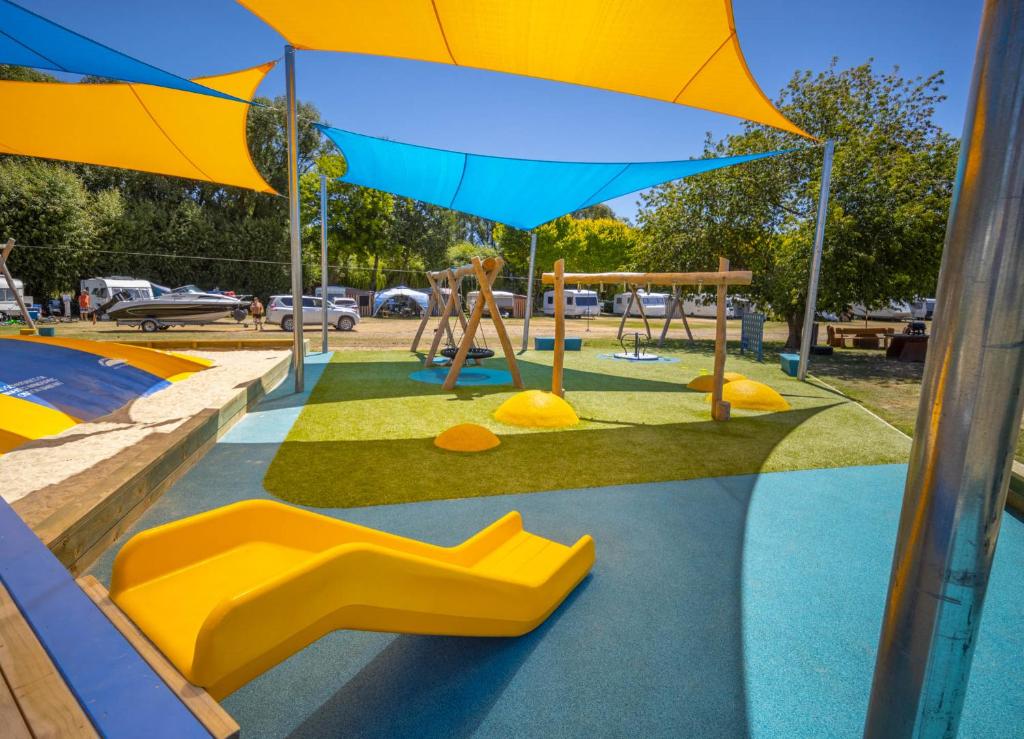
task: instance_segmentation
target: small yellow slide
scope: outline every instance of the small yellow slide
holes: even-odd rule
[[[520,514],[511,512],[461,544],[447,549],[273,502],[256,500],[237,503],[142,532],[128,541],[115,558],[110,596],[189,680],[220,699],[329,632],[342,629],[462,636],[521,636],[541,624],[589,572],[596,556],[592,537],[583,535],[571,548],[524,531]]]

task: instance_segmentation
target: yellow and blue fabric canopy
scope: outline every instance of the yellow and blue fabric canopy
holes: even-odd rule
[[[224,92],[213,89],[152,66],[85,37],[27,10],[8,0],[0,0],[0,63],[64,72],[99,76],[117,80],[135,82],[221,97],[234,97]]]
[[[661,183],[786,152],[779,151],[721,158],[635,163],[600,163],[533,160],[497,157],[425,147],[377,138],[325,126],[317,127],[341,149],[347,163],[347,169],[341,180],[472,214],[522,229],[530,229],[573,211]]]
[[[760,89],[748,68],[738,41],[730,0],[236,0],[281,33],[297,48],[370,54],[465,66],[607,89],[723,113],[805,136],[809,135],[784,117]]]
[[[0,81],[0,98],[9,114],[0,116],[0,153],[64,160],[176,176],[274,193],[253,164],[246,140],[247,103],[156,86],[132,83],[91,84]],[[198,83],[234,98],[249,99],[274,63],[223,75],[198,79]]]

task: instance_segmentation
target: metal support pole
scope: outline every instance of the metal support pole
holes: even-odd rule
[[[806,375],[811,345],[813,326],[816,310],[816,303],[825,229],[827,215],[834,148],[834,140],[830,139],[825,142],[815,238],[801,339],[800,354],[797,379],[803,381]]]
[[[1024,401],[1021,380],[1024,375],[1024,190],[1024,0],[986,0],[937,293],[937,312],[925,366],[921,397],[865,729],[865,737],[954,737],[957,733],[1007,490]]]
[[[535,264],[537,237],[536,231],[531,231],[531,240],[529,262],[529,268],[527,292],[526,308],[524,320],[521,351],[525,351],[528,349],[530,321],[533,309],[533,291]]]
[[[321,281],[323,306],[322,317],[322,353],[326,354],[328,350],[328,308],[329,304],[328,287],[329,280],[327,238],[327,175],[320,174],[320,208],[321,230]]]
[[[7,261],[8,257],[15,245],[15,239],[9,238],[0,256],[0,268],[10,291],[14,297],[27,327],[34,330],[36,327],[22,296],[15,287],[14,279],[7,265]]]
[[[294,391],[300,394],[304,388],[304,351],[302,295],[303,291],[301,251],[299,188],[298,177],[297,107],[295,85],[295,49],[290,45],[285,45],[286,107],[286,128],[288,163],[289,227],[290,237],[292,305],[293,317],[293,349]]]

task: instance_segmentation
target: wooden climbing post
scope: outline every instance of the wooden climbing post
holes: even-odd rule
[[[560,397],[564,397],[563,376],[565,333],[564,277],[564,260],[560,259],[555,262],[554,270],[555,331],[552,382],[552,393]]]
[[[501,344],[515,387],[520,389],[524,387],[510,338],[507,333],[500,311],[493,294],[492,284],[497,274],[497,268],[490,274],[486,273],[479,258],[475,256],[472,261],[479,285],[477,302],[485,302]]]
[[[724,421],[729,419],[729,405],[722,400],[724,380],[724,370],[726,358],[726,311],[727,285],[719,284],[717,288],[716,325],[712,398],[712,419],[718,421]],[[719,257],[719,272],[727,272],[729,268],[729,260]]]

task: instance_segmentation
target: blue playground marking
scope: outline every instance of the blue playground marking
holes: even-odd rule
[[[492,386],[511,385],[513,380],[509,371],[495,370],[479,367],[467,367],[462,370],[456,383],[456,387],[479,386]],[[440,385],[444,383],[449,371],[448,367],[435,367],[437,368],[422,369],[410,374],[410,379],[417,382]]]
[[[601,359],[619,361],[626,361],[641,365],[646,364],[669,363],[676,363],[680,361],[678,358],[672,357],[667,357],[659,355],[656,360],[639,360],[617,357],[613,354],[599,354],[597,358]]]
[[[118,737],[138,736],[157,737],[209,737],[209,733],[139,655],[74,581],[68,572],[6,502],[0,499],[0,579],[86,714],[101,736]]]

